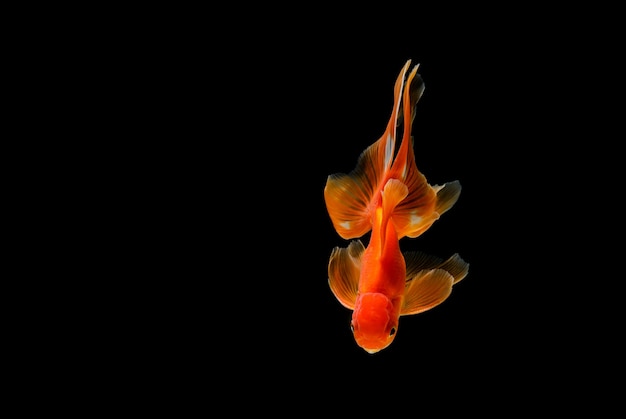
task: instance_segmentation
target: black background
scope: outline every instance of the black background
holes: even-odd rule
[[[458,402],[477,411],[491,411],[494,397],[510,406],[531,407],[546,400],[555,403],[552,386],[578,382],[579,376],[603,370],[594,360],[571,365],[582,344],[600,335],[580,309],[587,304],[576,295],[595,292],[574,279],[583,274],[576,263],[585,257],[586,248],[577,246],[568,220],[572,208],[588,208],[588,198],[579,191],[589,188],[580,159],[572,162],[589,140],[573,145],[572,134],[585,135],[585,120],[576,114],[582,77],[571,65],[586,58],[561,37],[543,37],[524,24],[487,20],[459,31],[453,22],[418,30],[419,23],[395,31],[343,30],[341,26],[290,24],[253,30],[245,35],[177,24],[172,31],[147,32],[129,51],[119,75],[132,94],[119,107],[130,111],[136,127],[126,155],[135,176],[125,180],[133,229],[124,245],[135,249],[138,268],[126,295],[129,312],[117,353],[132,365],[131,375],[158,391],[178,393],[195,402],[218,392],[248,395],[267,390],[270,394],[258,407],[275,409],[291,400],[312,404],[376,399],[376,405],[398,406],[408,393],[428,409],[473,388],[480,396]],[[457,252],[470,264],[469,274],[442,305],[422,314],[401,318],[398,335],[389,348],[371,356],[356,345],[348,327],[351,313],[340,305],[327,286],[327,264],[332,247],[348,245],[334,231],[324,205],[323,190],[328,174],[353,170],[359,154],[382,135],[391,113],[395,78],[408,58],[419,64],[426,89],[418,106],[413,128],[417,165],[432,185],[459,179],[463,188],[458,202],[418,239],[402,239],[401,247],[447,257]],[[520,382],[533,384],[519,394]]]

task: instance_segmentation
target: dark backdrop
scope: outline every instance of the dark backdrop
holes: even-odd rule
[[[573,208],[589,208],[582,173],[563,168],[572,148],[571,133],[584,131],[584,124],[570,113],[580,81],[570,65],[581,57],[554,38],[535,40],[523,24],[508,31],[507,20],[483,24],[461,32],[445,25],[432,30],[405,30],[383,36],[375,32],[328,33],[316,26],[269,28],[240,37],[199,26],[177,26],[175,33],[161,32],[128,54],[123,77],[134,97],[118,105],[131,113],[135,129],[119,141],[127,146],[120,155],[131,156],[132,181],[125,179],[133,228],[120,245],[132,247],[139,269],[133,270],[126,294],[132,315],[122,321],[125,326],[123,359],[130,360],[141,380],[183,393],[193,401],[216,388],[239,395],[269,390],[264,407],[282,406],[291,397],[305,402],[380,397],[380,403],[394,406],[405,392],[440,397],[478,388],[483,396],[465,403],[489,410],[492,396],[516,406],[527,396],[538,403],[550,397],[552,386],[596,370],[593,362],[572,367],[564,355],[597,334],[580,311],[581,300],[569,297],[579,286],[575,261],[583,259],[584,249],[563,250],[572,233],[565,219]],[[332,248],[348,244],[334,232],[324,205],[323,190],[328,174],[353,170],[359,154],[382,135],[391,111],[395,78],[407,59],[419,64],[426,88],[413,123],[416,163],[432,185],[459,179],[463,188],[458,203],[419,238],[402,240],[402,247],[447,257],[457,251],[470,265],[469,273],[442,305],[422,314],[401,318],[398,336],[389,348],[371,356],[356,345],[349,330],[350,313],[337,302],[327,285],[327,263]],[[537,385],[522,396],[509,389],[521,382]]]

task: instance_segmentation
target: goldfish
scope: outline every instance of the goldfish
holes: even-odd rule
[[[448,298],[452,290],[452,286],[462,280],[468,273],[469,265],[456,253],[446,260],[418,251],[410,251],[398,253],[397,249],[387,250],[385,256],[380,256],[379,246],[370,246],[366,249],[360,240],[352,240],[347,248],[335,247],[331,254],[328,271],[330,288],[337,299],[343,306],[352,311],[352,317],[350,325],[356,343],[371,355],[389,346],[397,334],[400,316],[422,313],[438,305]]]
[[[375,353],[389,346],[397,334],[400,316],[420,313],[441,303],[450,295],[452,287],[467,275],[469,266],[457,253],[446,260],[420,252],[401,252],[400,241],[403,237],[416,238],[429,229],[437,219],[456,203],[462,188],[458,180],[432,186],[417,168],[413,147],[414,138],[411,134],[416,105],[424,92],[424,83],[418,72],[419,63],[409,71],[411,60],[407,60],[396,80],[394,87],[394,101],[388,125],[380,138],[362,152],[353,171],[347,174],[339,173],[328,176],[324,191],[326,207],[334,228],[341,238],[352,240],[346,248],[336,247],[332,250],[328,266],[328,280],[332,293],[342,305],[352,311],[351,327],[356,343],[369,353]],[[367,247],[358,239],[371,231]],[[396,136],[402,135],[400,146],[396,149]]]

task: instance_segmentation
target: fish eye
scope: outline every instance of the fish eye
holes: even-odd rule
[[[389,336],[393,336],[396,332],[396,328],[394,327],[392,327],[390,331],[390,332]]]

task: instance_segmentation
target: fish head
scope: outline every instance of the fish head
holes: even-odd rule
[[[352,316],[351,326],[354,337],[358,345],[369,353],[373,354],[389,346],[394,339],[397,333],[399,320],[400,304],[399,298],[393,301],[385,295],[381,293],[366,293],[358,295],[355,306]]]

